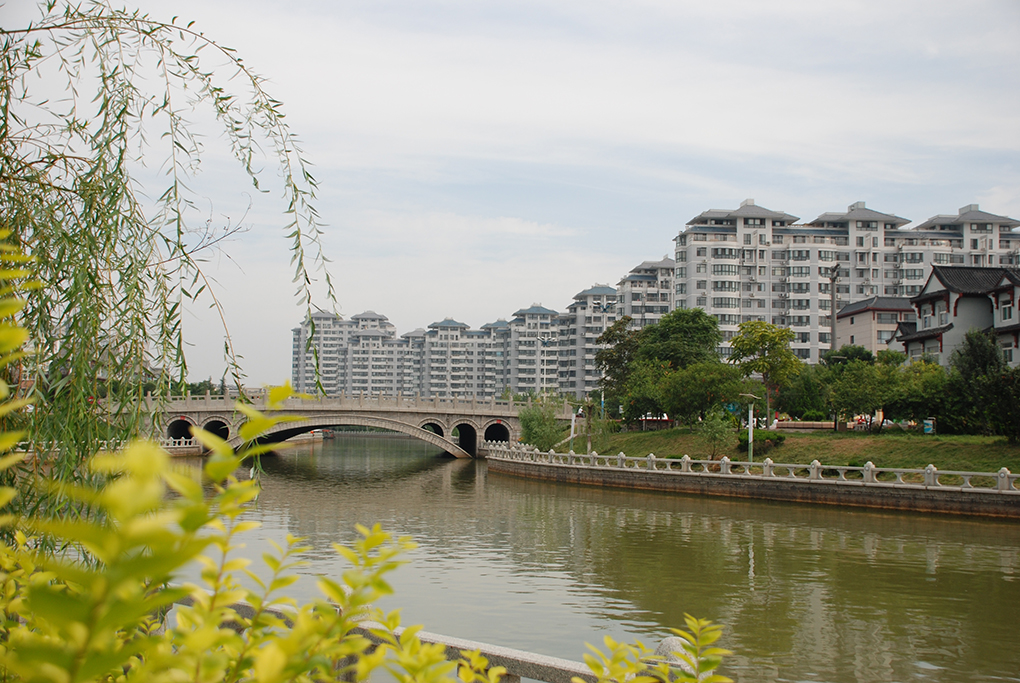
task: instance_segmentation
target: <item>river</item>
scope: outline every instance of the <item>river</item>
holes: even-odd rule
[[[430,631],[581,661],[586,642],[601,644],[604,635],[643,642],[653,648],[688,613],[724,624],[723,646],[735,652],[720,670],[741,683],[763,681],[1020,681],[1020,526],[1013,522],[723,499],[561,485],[488,474],[484,462],[444,458],[433,447],[404,437],[340,435],[336,440],[298,446],[264,459],[263,491],[249,517],[262,522],[262,529],[249,535],[248,552],[255,558],[289,533],[305,537],[311,548],[302,580],[291,589],[298,599],[315,595],[313,575],[338,575],[344,566],[331,547],[355,539],[354,525],[378,523],[396,535],[410,535],[419,545],[392,579],[397,594],[380,606],[388,610],[400,606],[404,624],[422,624]]]

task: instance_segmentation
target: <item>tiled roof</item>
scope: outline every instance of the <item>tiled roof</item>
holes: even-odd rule
[[[754,217],[767,218],[789,222],[795,222],[799,218],[783,212],[772,211],[760,206],[755,205],[752,200],[746,200],[737,210],[720,210],[714,209],[706,211],[697,216],[687,223],[688,226],[704,223],[711,219],[724,219],[740,217],[750,218]]]
[[[992,223],[1014,227],[1020,226],[1020,222],[1007,216],[1000,216],[980,210],[978,204],[971,204],[960,209],[957,215],[937,215],[918,225],[913,229],[920,230],[941,225],[952,225],[966,223]]]
[[[940,327],[925,329],[900,336],[896,339],[901,342],[916,341],[937,337],[950,330],[955,326],[951,323]]]
[[[466,329],[469,327],[467,324],[456,321],[451,318],[447,318],[442,321],[430,324],[428,329]]]
[[[837,319],[864,311],[869,310],[894,311],[913,311],[914,309],[909,298],[876,296],[864,300],[848,304],[838,311],[837,315]]]
[[[642,270],[649,270],[665,268],[671,269],[675,267],[676,264],[673,258],[665,257],[659,261],[645,261],[631,270],[632,273]]]
[[[514,314],[515,316],[534,315],[558,315],[558,312],[552,310],[544,307],[538,304],[533,304],[530,308],[518,310]]]
[[[579,293],[574,296],[575,299],[591,295],[597,296],[606,295],[614,295],[617,293],[615,288],[607,285],[596,285]]]
[[[352,320],[364,320],[368,319],[373,320],[389,320],[386,316],[375,313],[374,311],[369,310],[362,313],[352,316]]]
[[[886,214],[869,209],[864,206],[864,202],[858,202],[848,207],[848,211],[844,213],[828,212],[822,214],[808,225],[820,225],[826,222],[861,221],[875,221],[885,223],[893,223],[897,225],[907,225],[911,220],[890,214]]]
[[[932,276],[938,279],[949,291],[964,294],[984,294],[997,287],[1003,277],[1007,275],[1009,269],[1003,268],[963,266],[947,266],[933,265],[932,270]]]

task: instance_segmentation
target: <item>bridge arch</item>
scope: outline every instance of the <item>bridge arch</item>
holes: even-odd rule
[[[511,433],[508,425],[503,420],[494,420],[487,424],[484,430],[483,437],[484,441],[490,441],[509,442],[511,439]]]
[[[213,417],[205,421],[202,426],[203,430],[207,431],[224,440],[229,440],[231,431],[229,421],[219,417]]]
[[[192,438],[191,428],[196,424],[186,417],[180,416],[170,421],[167,426],[165,432],[166,438],[175,440]]]
[[[436,446],[457,458],[470,458],[474,455],[457,444],[426,429],[409,424],[385,418],[354,415],[335,415],[316,417],[296,422],[286,422],[275,425],[267,430],[260,441],[267,443],[279,443],[295,435],[318,429],[334,426],[365,426],[385,429],[409,435]],[[229,445],[235,449],[241,446],[241,439],[235,436],[228,441]]]
[[[420,422],[419,428],[427,430],[436,434],[441,437],[445,437],[445,432],[444,427],[441,422],[433,418],[431,418]]]
[[[453,429],[458,431],[457,442],[460,447],[471,454],[473,458],[477,456],[478,434],[479,429],[473,421],[466,419],[462,419],[454,422]]]

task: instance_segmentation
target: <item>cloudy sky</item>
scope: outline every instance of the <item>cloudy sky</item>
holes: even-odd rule
[[[561,311],[575,293],[597,282],[614,284],[639,262],[672,254],[672,239],[689,219],[708,208],[735,208],[745,197],[808,220],[856,201],[918,222],[974,202],[990,212],[1020,217],[1020,7],[1015,0],[942,1],[794,0],[640,1],[351,1],[174,0],[172,12],[238,52],[280,98],[320,182],[319,210],[343,316],[371,309],[388,316],[401,333],[451,316],[475,328],[536,302]],[[216,220],[241,220],[249,230],[207,263],[227,309],[227,322],[252,384],[278,383],[290,377],[290,329],[300,323],[303,309],[294,301],[279,196],[259,197],[245,214],[245,183],[211,144],[210,157],[193,185]],[[193,380],[222,373],[223,333],[208,310],[195,308],[186,320]],[[164,2],[146,0],[137,6],[157,17],[168,18]]]

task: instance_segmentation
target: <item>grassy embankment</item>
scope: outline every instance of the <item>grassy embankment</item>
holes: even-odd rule
[[[763,454],[756,448],[755,461],[770,457],[777,463],[809,463],[817,458],[822,464],[860,466],[869,460],[879,467],[904,468],[923,468],[930,463],[943,470],[994,472],[1005,466],[1012,472],[1020,472],[1020,446],[1012,446],[1002,437],[962,436],[927,436],[899,431],[875,435],[864,433],[837,433],[829,431],[794,433],[784,431],[786,439],[783,444]],[[626,432],[612,435],[603,453],[624,453],[629,456],[642,457],[651,452],[660,457],[678,457],[686,454],[695,459],[707,459],[712,449],[702,437],[684,428],[651,432]],[[734,460],[742,460],[747,456],[736,449],[737,437],[734,433],[733,438],[716,450],[716,460],[725,455]]]

